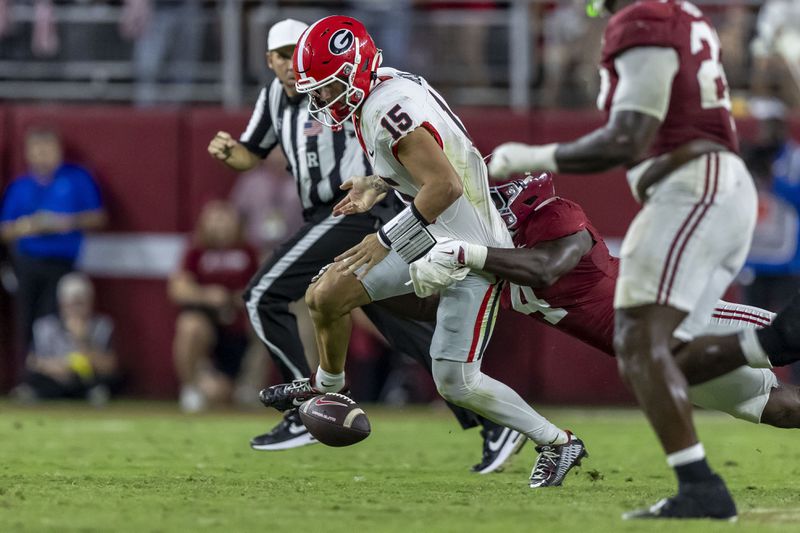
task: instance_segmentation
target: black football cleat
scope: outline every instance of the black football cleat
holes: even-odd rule
[[[470,471],[480,474],[485,474],[501,471],[510,458],[521,450],[528,438],[514,430],[501,426],[497,425],[492,427],[481,429],[481,435],[483,438],[483,453],[481,462],[472,467]]]
[[[629,512],[622,515],[623,520],[642,519],[710,519],[725,520],[733,522],[737,520],[737,511],[736,506],[723,480],[715,474],[709,481],[682,484],[677,495],[661,500],[649,508]]]
[[[310,433],[301,420],[297,409],[290,409],[285,414],[282,420],[271,430],[267,433],[253,437],[250,442],[251,448],[261,451],[277,451],[295,448],[317,443],[318,442]]]
[[[588,457],[588,453],[582,440],[574,436],[571,432],[567,431],[570,440],[566,444],[556,445],[542,445],[535,447],[539,455],[531,473],[529,487],[534,488],[560,486],[569,471],[574,467],[580,465],[583,458]]]
[[[274,408],[282,412],[299,407],[303,402],[316,396],[322,395],[323,393],[313,388],[309,378],[295,380],[290,383],[286,383],[272,386],[261,390],[259,394],[259,399],[265,406]]]

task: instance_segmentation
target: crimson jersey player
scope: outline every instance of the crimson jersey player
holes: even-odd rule
[[[606,30],[600,65],[600,74],[603,84],[597,105],[604,111],[611,112],[619,81],[615,61],[624,51],[637,47],[671,47],[678,56],[680,64],[674,75],[667,112],[648,151],[649,158],[670,152],[697,138],[712,140],[732,152],[738,152],[738,140],[731,115],[727,82],[719,61],[721,52],[716,34],[710,23],[695,6],[687,2],[642,2],[632,8],[621,11],[614,17]]]
[[[505,307],[527,315],[613,356],[613,302],[620,261],[611,255],[604,241],[577,203],[555,196],[551,175],[543,174],[493,188],[495,202],[514,235],[515,249],[489,248],[480,269],[508,281],[503,288],[502,302]],[[800,404],[797,387],[780,384],[771,370],[742,367],[734,371],[690,388],[690,396],[695,404],[708,408],[720,410],[745,420],[765,423],[778,427],[800,427]],[[770,323],[775,314],[762,309],[720,301],[707,319],[707,332],[725,332],[733,329],[763,327]],[[439,244],[428,256],[430,261],[449,268],[464,266],[475,267],[475,257],[480,255],[472,244],[456,241]]]
[[[643,205],[627,232],[622,247],[614,300],[615,316],[614,343],[622,376],[630,385],[662,445],[679,481],[678,494],[649,508],[626,514],[624,518],[711,518],[734,520],[737,508],[722,479],[710,469],[693,424],[686,377],[717,376],[745,364],[767,367],[794,362],[800,347],[800,329],[791,326],[800,316],[800,298],[765,328],[716,337],[702,336],[708,317],[747,257],[756,217],[756,193],[751,176],[738,155],[719,40],[709,20],[692,3],[680,1],[591,0],[591,10],[613,12],[606,29],[601,63],[602,89],[598,102],[610,117],[604,126],[573,142],[534,146],[511,143],[498,147],[488,168],[497,178],[531,169],[577,174],[601,172],[624,164],[633,194]]]
[[[613,296],[618,270],[618,259],[611,256],[599,233],[590,223],[579,205],[568,200],[551,195],[532,216],[521,223],[514,236],[514,243],[517,248],[533,249],[537,247],[545,251],[544,260],[531,263],[523,262],[518,281],[526,278],[527,282],[506,284],[502,293],[502,306],[512,308],[565,332],[609,354],[613,354]],[[550,260],[553,251],[561,249],[562,245],[568,245],[568,256],[559,263]],[[571,269],[564,275],[556,278],[556,273],[546,270],[549,264]],[[548,174],[531,180],[535,188],[543,182],[552,182]],[[520,182],[500,188],[506,190],[523,186]],[[586,253],[579,256],[578,252],[587,249]]]

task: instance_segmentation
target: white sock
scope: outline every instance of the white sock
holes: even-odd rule
[[[317,368],[312,386],[316,389],[323,392],[339,392],[344,388],[345,382],[345,371],[337,374],[328,373],[320,367]]]
[[[565,444],[571,440],[570,434],[563,430],[558,429],[558,435],[555,440],[550,443],[552,445],[561,445]]]
[[[705,452],[702,443],[698,443],[690,447],[667,455],[667,462],[669,466],[673,468],[687,464],[699,461],[705,458]]]

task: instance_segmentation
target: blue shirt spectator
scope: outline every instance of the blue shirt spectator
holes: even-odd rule
[[[785,106],[779,101],[772,99],[762,99],[750,104],[756,117],[760,118],[760,143],[748,150],[747,162],[759,186],[759,217],[747,266],[756,276],[800,276],[800,145],[789,136],[785,120]]]
[[[106,219],[97,185],[87,171],[80,166],[64,163],[62,140],[55,131],[45,128],[33,128],[26,133],[24,145],[27,171],[8,185],[0,210],[0,235],[9,245],[17,279],[16,302],[20,344],[17,355],[19,369],[31,337],[33,320],[56,312],[56,285],[61,277],[72,271],[80,251],[84,231],[102,228]]]
[[[49,212],[55,220],[60,215],[74,215],[102,209],[102,204],[99,189],[87,171],[77,165],[63,164],[55,170],[51,180],[43,181],[35,175],[27,174],[21,176],[11,183],[6,192],[0,215],[0,221],[8,222],[39,214],[45,218]],[[23,236],[16,241],[17,251],[22,254],[37,257],[58,257],[74,261],[78,255],[83,236],[82,232],[76,227],[65,226],[63,232]]]
[[[791,140],[784,143],[778,150],[772,165],[772,185],[767,193],[760,198],[761,210],[759,223],[770,228],[769,235],[764,235],[770,242],[763,243],[772,246],[772,253],[762,254],[752,253],[748,265],[759,274],[777,275],[784,274],[800,275],[800,226],[798,222],[800,211],[800,145]],[[764,246],[757,241],[753,247],[755,253]]]

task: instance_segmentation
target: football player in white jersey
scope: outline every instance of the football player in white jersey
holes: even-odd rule
[[[494,247],[512,247],[512,240],[490,197],[486,166],[462,124],[443,100],[422,78],[380,66],[382,56],[362,24],[353,18],[333,15],[313,23],[300,38],[294,57],[297,91],[310,94],[309,109],[314,117],[334,129],[353,119],[359,139],[377,175],[353,178],[343,185],[349,195],[334,208],[334,214],[348,215],[367,211],[392,188],[404,199],[409,207],[354,247],[335,259],[337,263],[310,286],[305,296],[314,322],[320,355],[320,366],[311,379],[263,390],[262,403],[282,408],[324,392],[338,392],[345,387],[344,363],[351,330],[350,310],[368,303],[413,293],[410,269],[439,241],[459,239]],[[492,332],[498,308],[499,285],[493,276],[463,269],[431,287],[416,287],[418,293],[439,293],[436,327],[431,345],[432,373],[439,392],[445,399],[522,433],[540,445],[559,446],[564,473],[578,463],[586,453],[583,442],[540,416],[513,389],[480,372],[481,359]]]

